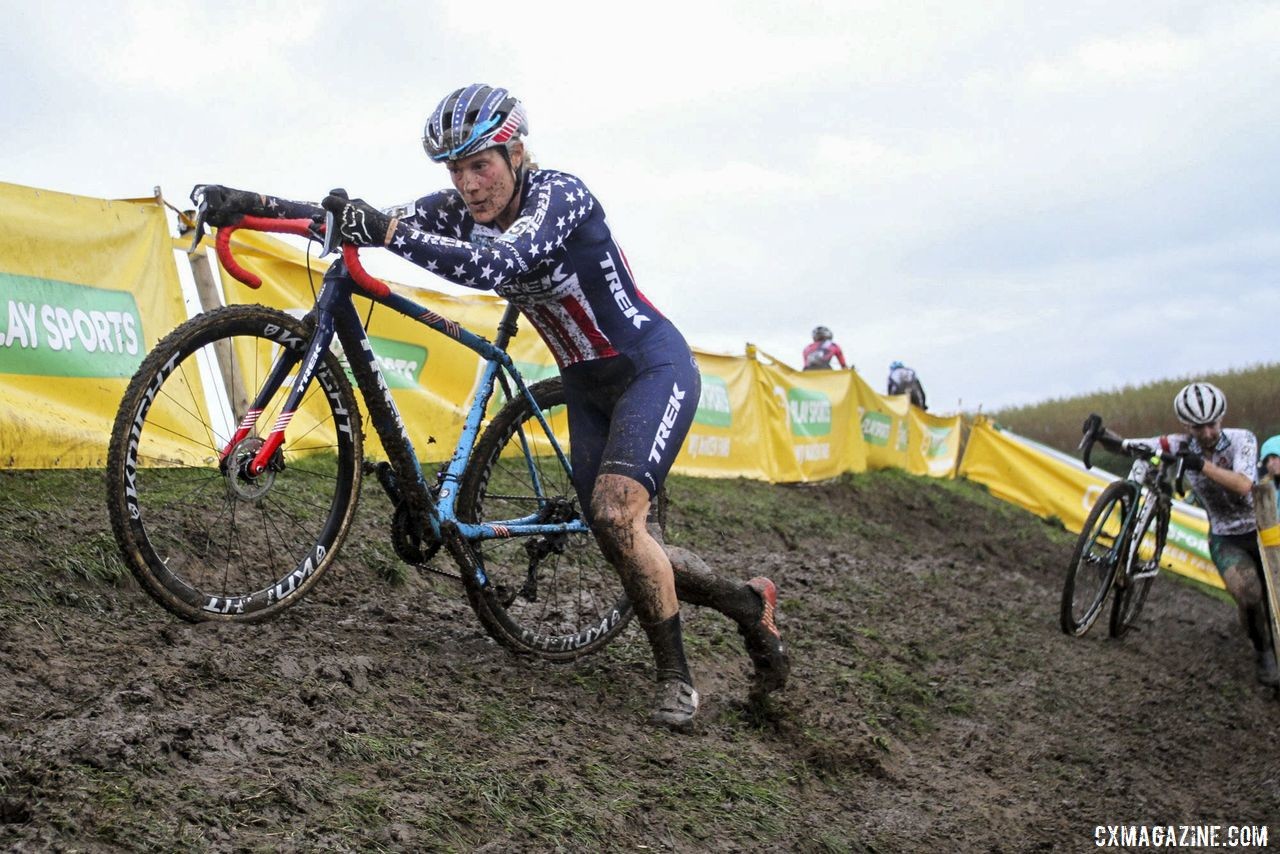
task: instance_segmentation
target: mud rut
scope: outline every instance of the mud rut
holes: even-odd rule
[[[1056,629],[1056,602],[1070,539],[972,489],[877,473],[806,489],[675,481],[671,540],[699,549],[725,571],[773,576],[783,593],[781,626],[794,654],[793,685],[765,708],[745,704],[746,660],[735,632],[713,613],[686,609],[691,660],[705,701],[701,730],[684,738],[644,727],[647,657],[639,631],[589,661],[565,667],[515,659],[488,640],[453,583],[416,577],[392,587],[375,575],[385,502],[367,488],[361,510],[364,538],[308,601],[275,622],[253,627],[178,623],[128,582],[112,586],[78,577],[51,558],[62,548],[110,541],[90,491],[80,506],[22,514],[24,479],[6,477],[0,561],[6,575],[0,637],[0,849],[425,850],[876,850],[1088,850],[1097,824],[1265,824],[1280,839],[1280,703],[1252,682],[1252,662],[1230,606],[1165,577],[1158,580],[1139,628],[1121,642],[1105,640],[1105,625],[1077,641]],[[768,523],[753,508],[772,508]]]

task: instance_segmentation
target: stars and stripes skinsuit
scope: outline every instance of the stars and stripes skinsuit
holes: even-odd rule
[[[575,485],[584,509],[589,509],[594,480],[599,473],[623,474],[643,484],[652,498],[660,487],[690,427],[700,396],[700,376],[689,346],[678,330],[638,289],[625,258],[606,221],[603,207],[576,176],[553,170],[531,170],[523,176],[519,215],[505,232],[475,222],[457,191],[443,190],[388,212],[400,219],[387,248],[455,284],[495,292],[518,306],[542,337],[560,368],[566,391]],[[310,216],[315,207],[273,199],[288,216]],[[346,275],[342,265],[335,265],[328,275]]]

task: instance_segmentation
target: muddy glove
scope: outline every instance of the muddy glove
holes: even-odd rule
[[[211,225],[218,227],[235,224],[244,215],[269,217],[274,215],[268,208],[262,195],[214,184],[199,184],[194,186],[190,198],[197,206],[203,198],[206,208],[205,221]]]
[[[395,221],[387,215],[376,209],[361,199],[349,199],[344,189],[334,189],[321,203],[323,208],[334,215],[335,227],[342,242],[362,246],[384,246]]]
[[[1082,426],[1082,435],[1086,438],[1099,439],[1102,435],[1102,418],[1097,413],[1088,415]]]
[[[1182,458],[1182,463],[1184,471],[1194,471],[1198,472],[1203,471],[1205,462],[1203,456],[1190,450],[1183,448],[1178,453],[1178,457]]]

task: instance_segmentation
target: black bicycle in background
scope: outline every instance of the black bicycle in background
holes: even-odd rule
[[[1131,442],[1122,448],[1133,460],[1127,477],[1109,484],[1098,497],[1076,542],[1063,588],[1060,609],[1060,622],[1063,632],[1078,637],[1088,632],[1101,614],[1109,594],[1114,589],[1109,628],[1111,638],[1123,636],[1134,623],[1142,610],[1159,568],[1170,524],[1173,494],[1182,492],[1184,458]],[[1084,424],[1080,447],[1085,468],[1091,468],[1091,453],[1095,442],[1105,434],[1118,445],[1120,438],[1104,429],[1101,417],[1092,413]]]

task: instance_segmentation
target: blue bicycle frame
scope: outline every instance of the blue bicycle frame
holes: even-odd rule
[[[316,374],[320,358],[329,349],[336,333],[343,343],[348,359],[364,358],[375,379],[387,411],[370,410],[374,427],[385,448],[396,442],[404,446],[413,462],[413,477],[427,499],[427,515],[432,534],[439,538],[452,531],[470,541],[556,533],[578,533],[590,530],[581,518],[566,522],[539,522],[540,511],[516,519],[471,523],[458,521],[455,507],[459,483],[472,454],[495,384],[500,383],[509,398],[513,397],[507,381],[508,376],[530,406],[565,471],[571,472],[570,463],[524,380],[504,348],[514,333],[519,309],[507,304],[494,344],[406,297],[390,292],[379,295],[369,294],[348,276],[326,276],[315,305],[316,326],[282,413],[250,466],[253,474],[263,471],[283,441],[285,431]],[[434,498],[351,297],[357,292],[468,347],[486,361],[452,457],[438,479],[439,487]],[[284,382],[292,366],[283,359],[273,369],[249,412],[254,415]],[[519,435],[528,465],[528,474],[538,496],[543,494],[540,476],[523,430]],[[227,447],[233,447],[254,422],[248,415]],[[366,396],[372,391],[360,388]]]

